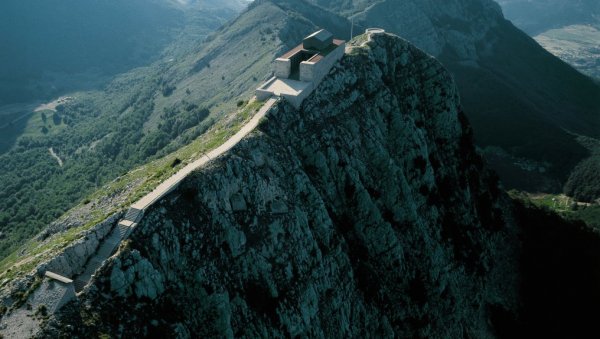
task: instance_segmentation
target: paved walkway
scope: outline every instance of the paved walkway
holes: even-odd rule
[[[269,98],[256,115],[233,136],[220,146],[197,160],[184,167],[171,177],[159,185],[158,187],[131,206],[138,210],[145,210],[155,202],[177,187],[179,183],[193,171],[201,167],[213,159],[221,155],[231,149],[253,130],[257,127],[259,122],[278,100],[275,98]]]
[[[306,82],[295,80],[289,79],[277,78],[267,87],[262,89],[268,92],[270,92],[277,96],[284,94],[293,95],[297,95],[308,88],[312,85],[310,82]]]
[[[75,292],[81,292],[91,280],[93,275],[116,250],[121,242],[126,239],[141,219],[145,210],[178,186],[180,182],[195,170],[228,151],[232,148],[257,127],[260,121],[279,99],[270,97],[264,104],[254,117],[235,134],[223,144],[194,162],[187,165],[162,183],[154,190],[132,205],[124,217],[113,230],[98,246],[96,253],[88,260],[82,273],[73,279],[73,283],[65,284],[46,279],[42,285],[28,301],[33,306],[30,311],[23,307],[14,311],[8,316],[4,317],[0,323],[0,337],[18,338],[35,336],[39,330],[41,320],[33,316],[39,305],[45,304],[50,315],[75,296]]]
[[[257,127],[260,121],[279,99],[269,98],[253,118],[234,135],[223,144],[194,162],[187,165],[161,184],[154,190],[132,205],[124,217],[112,231],[98,246],[95,254],[89,258],[81,274],[73,278],[73,282],[66,284],[46,279],[42,285],[27,302],[33,307],[29,310],[24,307],[14,311],[0,321],[0,337],[18,338],[35,336],[42,320],[34,316],[38,306],[44,304],[48,310],[48,314],[52,314],[87,286],[91,280],[93,275],[117,249],[120,243],[126,239],[141,219],[145,210],[178,186],[180,182],[195,170],[228,151],[232,148]]]
[[[181,169],[175,174],[163,182],[151,192],[133,204],[124,217],[118,224],[117,228],[99,245],[99,249],[94,256],[89,259],[83,273],[74,279],[76,292],[81,292],[90,281],[95,271],[103,265],[104,261],[114,253],[122,241],[127,238],[133,229],[142,218],[145,210],[177,187],[189,174],[221,155],[228,151],[236,145],[246,136],[257,127],[260,121],[273,106],[277,102],[277,98],[269,98],[252,119],[235,134],[224,143],[199,159],[187,165]]]

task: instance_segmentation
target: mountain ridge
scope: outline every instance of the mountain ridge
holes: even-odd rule
[[[443,2],[437,1],[340,1],[326,2],[313,0],[313,2],[334,10],[342,3],[361,4],[367,10],[354,16],[354,22],[363,26],[381,27],[405,38],[439,59],[453,74],[459,87],[466,112],[474,128],[478,146],[483,147],[487,158],[500,175],[507,187],[536,191],[559,192],[576,165],[590,155],[589,151],[577,141],[576,133],[597,139],[600,122],[600,103],[593,98],[600,96],[600,86],[541,48],[537,43],[514,27],[503,16],[499,5],[492,1],[476,1],[456,0]],[[534,162],[536,170],[531,170],[524,166],[518,166],[522,162]],[[499,147],[503,152],[494,151]]]
[[[541,247],[531,258],[530,269],[557,246],[568,242],[568,256],[549,260],[528,285],[536,298],[547,293],[560,294],[560,303],[540,308],[533,302],[526,313],[543,320],[565,316],[565,286],[579,298],[591,291],[566,278],[544,284],[543,273],[551,278],[555,261],[563,268],[573,262],[596,268],[591,244],[571,240],[583,224],[571,225],[554,216],[545,219],[527,211],[511,215],[511,204],[494,175],[486,170],[472,143],[472,130],[458,104],[458,93],[448,72],[434,60],[395,37],[396,45],[351,56],[350,68],[360,77],[336,67],[322,93],[314,95],[299,112],[283,104],[272,117],[263,122],[262,129],[208,169],[187,180],[186,184],[153,209],[144,225],[98,275],[98,279],[79,303],[71,304],[48,324],[46,335],[73,334],[97,336],[108,333],[163,334],[191,336],[190,328],[206,334],[238,335],[238,331],[256,334],[265,329],[274,333],[330,333],[337,330],[361,334],[373,329],[383,336],[395,331],[409,335],[483,333],[490,335],[523,330],[516,315],[520,275],[515,275],[521,243],[512,239],[527,226],[531,242]],[[311,19],[290,20],[295,14],[264,1],[206,41],[231,53],[242,48],[248,23],[261,22],[254,43],[272,49],[259,55],[260,63],[247,58],[242,81],[228,85],[227,100],[237,100],[236,94],[250,92],[256,70],[269,74],[271,58],[304,32],[317,28]],[[352,297],[351,302],[301,274],[312,269],[322,262],[327,269],[339,267],[340,275],[316,275],[326,279],[339,276]],[[190,73],[219,78],[230,65],[214,57],[194,72],[195,65],[212,50],[203,45],[198,54],[190,56],[179,74]],[[164,88],[176,87],[168,97],[154,93],[162,105],[183,96],[189,84],[183,76]],[[25,281],[16,281],[10,302],[28,295],[27,289],[36,284],[34,271]],[[549,219],[557,225],[543,242],[535,241],[548,234],[534,226]],[[76,229],[70,220],[50,231],[70,235]],[[188,270],[183,265],[217,257],[222,261],[203,261],[203,272]],[[396,302],[404,297],[410,307],[389,308],[382,295]],[[264,252],[273,257],[290,258],[291,267],[264,259]],[[285,290],[290,277],[303,277],[302,283]],[[293,232],[278,222],[278,218],[295,221]],[[449,318],[448,314],[468,321],[469,329]],[[118,329],[113,316],[121,317],[128,329]],[[577,325],[579,310],[564,318]],[[366,316],[372,319],[362,329],[345,325],[363,323]],[[237,270],[238,259],[249,265],[250,271]],[[278,26],[271,26],[264,13],[273,14]],[[597,285],[592,277],[581,277],[586,286]],[[326,302],[315,302],[314,294],[324,292]],[[312,320],[324,313],[331,324]],[[341,315],[334,310],[340,308],[358,310]],[[87,207],[92,215],[97,201],[93,199]],[[572,230],[565,239],[555,236],[565,230]],[[563,325],[553,320],[548,332]],[[382,100],[381,95],[392,93],[393,101]],[[304,294],[304,283],[317,287]],[[404,277],[394,277],[396,270],[407,273]],[[186,293],[188,285],[200,293]],[[7,281],[2,281],[2,294],[7,290]],[[105,296],[117,296],[110,301],[101,302]],[[228,285],[237,290],[222,293]],[[201,327],[205,319],[214,326]],[[333,264],[323,257],[339,259]],[[140,302],[136,306],[123,296]],[[114,199],[112,192],[101,199]],[[247,184],[258,189],[242,189]],[[591,233],[590,243],[598,241]],[[346,90],[353,85],[361,90]]]
[[[293,335],[326,336],[377,333],[383,336],[426,336],[492,333],[495,320],[483,305],[492,303],[501,309],[516,310],[516,282],[508,275],[514,264],[516,230],[502,209],[506,204],[495,179],[484,167],[471,142],[471,131],[458,103],[459,98],[448,72],[436,61],[397,37],[382,35],[349,52],[298,110],[283,102],[271,111],[258,129],[227,154],[185,180],[180,187],[149,210],[131,236],[129,243],[96,274],[96,279],[78,300],[65,307],[46,330],[49,336],[64,334],[84,336],[102,333],[113,335],[220,336]],[[496,254],[505,258],[504,263],[491,260]],[[117,322],[108,321],[108,315],[120,317]],[[464,322],[466,327],[450,325]],[[394,306],[407,305],[404,310]]]

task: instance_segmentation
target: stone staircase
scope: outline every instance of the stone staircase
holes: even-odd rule
[[[270,98],[250,121],[239,131],[223,144],[204,156],[189,164],[133,205],[119,222],[102,241],[99,245],[95,254],[89,258],[80,274],[71,279],[58,274],[46,271],[46,278],[42,286],[36,289],[36,295],[29,298],[35,298],[32,303],[36,305],[45,304],[52,313],[59,309],[70,300],[77,297],[76,293],[82,292],[90,282],[92,277],[105,261],[113,255],[121,242],[127,238],[142,218],[146,209],[170,192],[193,171],[215,158],[229,150],[257,127],[261,120],[274,105],[278,102],[278,98]],[[18,338],[35,336],[40,327],[39,320],[33,316],[35,311],[22,307],[7,316],[0,318],[0,337]]]
[[[134,207],[130,208],[129,209],[123,219],[123,220],[130,221],[133,223],[138,223],[141,219],[143,216],[144,211],[139,209],[133,208]]]
[[[81,292],[90,281],[92,276],[102,265],[104,261],[114,254],[120,243],[129,236],[130,233],[137,224],[137,223],[143,216],[144,211],[134,208],[130,208],[123,219],[119,223],[103,241],[100,245],[95,255],[90,258],[86,264],[83,272],[73,279],[74,288],[77,293]]]

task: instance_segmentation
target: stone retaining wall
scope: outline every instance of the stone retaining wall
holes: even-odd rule
[[[342,58],[345,52],[345,44],[342,44],[318,62],[314,63],[309,61],[305,61],[300,64],[300,81],[312,82],[317,86],[321,81],[328,73],[335,63]]]
[[[38,274],[42,274],[48,270],[57,273],[66,277],[72,277],[80,272],[84,267],[87,261],[97,250],[100,243],[111,231],[121,217],[123,213],[119,212],[114,214],[102,222],[91,228],[83,238],[75,242],[68,247],[60,254],[49,261],[38,266],[37,270]]]

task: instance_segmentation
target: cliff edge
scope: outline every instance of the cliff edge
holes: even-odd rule
[[[257,130],[226,154],[186,179],[181,186],[150,209],[118,253],[98,272],[93,285],[46,324],[45,335],[136,337],[162,335],[170,337],[371,337],[495,337],[502,315],[518,313],[518,229],[511,216],[511,203],[499,188],[496,176],[486,170],[472,143],[472,132],[461,109],[454,81],[439,62],[394,35],[376,34],[357,38],[353,47],[298,110],[283,102],[272,109]]]

